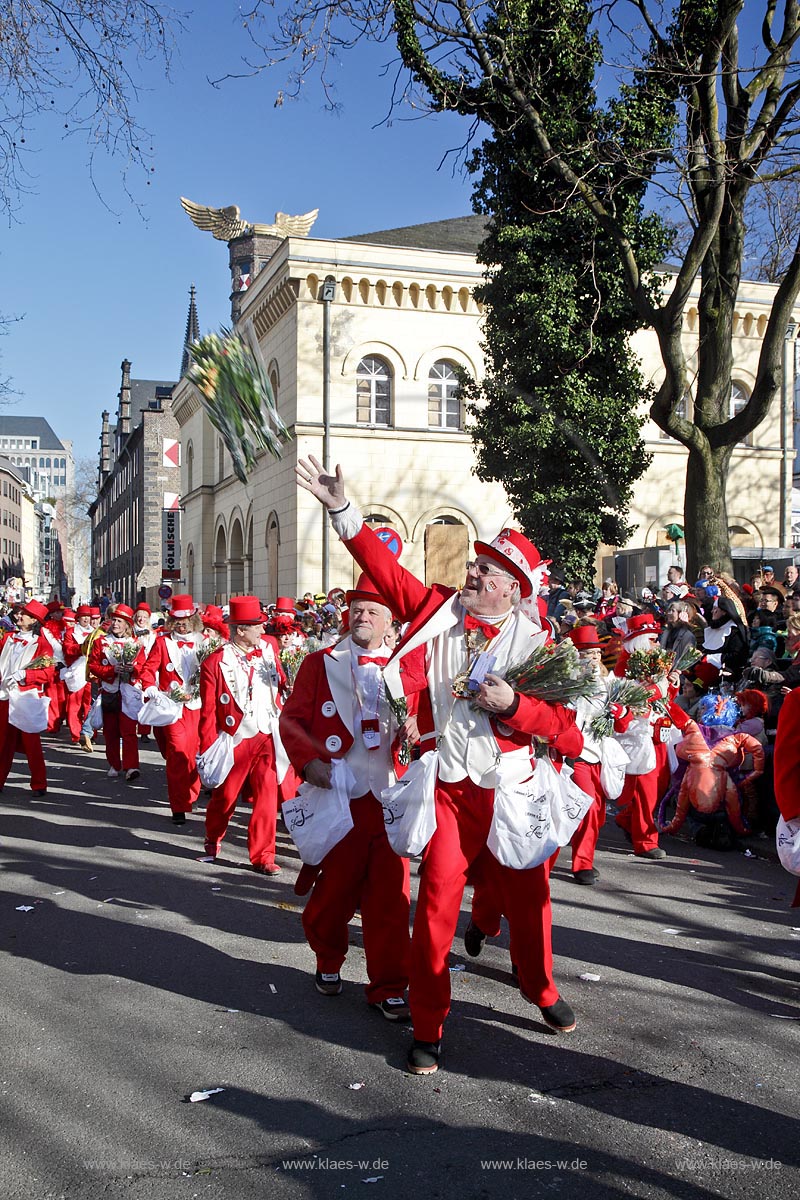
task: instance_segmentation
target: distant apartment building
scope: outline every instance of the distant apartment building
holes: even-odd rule
[[[73,487],[74,479],[74,463],[71,440],[62,440],[55,433],[46,419],[33,416],[1,415],[0,420],[0,452],[16,467],[20,468],[23,478],[29,483],[35,500],[57,500],[66,496]]]

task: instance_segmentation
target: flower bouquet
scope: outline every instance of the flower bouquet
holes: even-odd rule
[[[626,667],[626,676],[630,679],[642,682],[653,682],[667,675],[673,670],[674,658],[673,652],[657,647],[647,650],[636,650],[630,653]]]
[[[106,657],[116,666],[121,677],[129,676],[132,666],[140,652],[141,648],[139,640],[131,637],[116,641],[107,641],[104,650]]]
[[[278,414],[272,389],[255,340],[250,344],[236,332],[223,328],[220,335],[211,333],[189,347],[193,361],[188,372],[189,379],[197,388],[201,402],[214,426],[220,433],[231,456],[235,474],[245,485],[260,452],[266,450],[276,458],[281,457],[281,439],[288,437],[288,431]]]
[[[643,715],[647,710],[650,702],[650,691],[640,682],[624,677],[610,676],[608,682],[607,698],[602,711],[590,724],[589,729],[593,737],[599,740],[614,735],[614,720],[613,709],[617,706],[626,708]]]
[[[280,661],[287,678],[290,688],[294,685],[295,680],[301,664],[307,653],[305,646],[302,648],[288,648],[280,651]]]
[[[199,694],[199,677],[195,673],[185,687],[176,682],[172,683],[167,693],[168,698],[174,702],[184,704],[196,699]]]
[[[550,643],[537,648],[524,660],[508,668],[503,678],[516,692],[548,703],[567,705],[580,698],[587,698],[594,694],[596,683],[595,677],[590,665],[581,661],[574,643],[568,638],[560,643]]]
[[[202,640],[196,648],[196,654],[198,666],[214,653],[223,648],[226,643],[224,639],[218,634],[212,634]]]
[[[49,655],[40,655],[27,664],[25,668],[27,670],[47,669],[56,665],[56,661],[54,657]]]

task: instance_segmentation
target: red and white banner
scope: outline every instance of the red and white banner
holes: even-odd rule
[[[163,450],[162,465],[167,468],[175,468],[181,466],[180,443],[178,440],[165,438],[163,441]]]

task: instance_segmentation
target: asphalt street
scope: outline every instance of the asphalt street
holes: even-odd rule
[[[442,1071],[420,1079],[403,1070],[411,1033],[365,1005],[360,923],[355,918],[342,996],[318,996],[293,887],[299,860],[284,830],[279,831],[280,876],[268,879],[248,870],[245,808],[237,816],[217,864],[202,864],[202,813],[179,829],[170,823],[161,758],[151,749],[142,753],[142,777],[133,784],[108,779],[102,750],[89,757],[61,737],[45,741],[51,784],[46,798],[33,799],[19,758],[0,798],[0,924],[3,1050],[0,1072],[0,1195],[7,1200],[252,1200],[257,1196],[288,1200],[358,1194],[374,1197],[580,1197],[793,1198],[800,1188],[797,1069],[800,1010],[800,909],[789,908],[795,885],[769,854],[715,853],[671,839],[664,864],[635,859],[612,822],[601,834],[599,886],[581,889],[558,863],[552,877],[557,982],[578,1015],[577,1031],[554,1035],[512,985],[505,933],[474,961],[463,953],[467,901],[451,958],[454,1007],[446,1026]],[[191,1092],[223,1089],[193,1103]]]

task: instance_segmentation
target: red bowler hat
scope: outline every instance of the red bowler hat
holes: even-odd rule
[[[229,622],[230,626],[239,625],[250,625],[263,624],[266,618],[262,610],[261,603],[257,596],[251,595],[232,597],[229,604]]]
[[[577,626],[567,632],[567,636],[575,645],[578,650],[599,649],[603,648],[598,636],[596,626],[588,624]]]
[[[171,600],[170,612],[170,616],[175,619],[193,616],[197,610],[196,606],[191,595],[174,595]]]
[[[108,607],[107,613],[112,619],[120,617],[132,625],[134,616],[133,611],[127,604],[119,603]]]
[[[474,541],[475,552],[490,558],[510,574],[519,583],[521,597],[526,598],[539,588],[546,564],[542,560],[538,550],[522,533],[515,529],[504,528],[490,544],[480,541]]]
[[[94,611],[90,605],[82,604],[77,607],[76,613],[76,617],[91,616]]]
[[[625,632],[623,636],[623,642],[626,642],[636,637],[648,634],[655,634],[657,635],[661,632],[661,628],[650,613],[639,613],[628,618]]]
[[[146,602],[142,601],[137,604],[135,611],[137,612],[142,611],[146,613],[151,616],[152,615],[152,611],[150,607]]]
[[[371,601],[376,602],[387,608],[391,607],[383,596],[379,592],[375,584],[367,574],[362,572],[357,580],[355,588],[346,592],[345,599],[348,606],[358,600]]]

